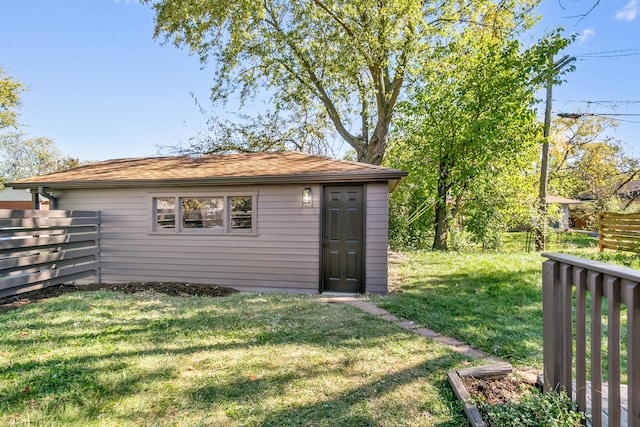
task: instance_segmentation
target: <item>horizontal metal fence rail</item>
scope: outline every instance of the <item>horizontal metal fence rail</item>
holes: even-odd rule
[[[21,293],[92,276],[99,282],[100,266],[99,256],[100,226],[100,213],[95,211],[31,210],[20,210],[0,209],[0,297],[12,296]]]
[[[601,252],[605,249],[609,249],[633,252],[640,252],[640,213],[624,214],[604,212],[599,214],[599,249]]]
[[[573,393],[578,407],[581,411],[587,410],[587,372],[590,378],[592,426],[599,427],[604,425],[640,427],[640,271],[567,255],[544,253],[544,257],[549,259],[543,263],[543,321],[544,391],[565,390],[570,397]],[[628,400],[626,409],[621,402],[621,319],[622,305],[626,306],[627,323],[626,332],[626,365]],[[607,358],[607,368],[603,382],[603,351]],[[603,394],[607,396],[608,408],[603,408]],[[602,344],[603,331],[606,331],[606,347]],[[603,409],[609,419],[603,420]],[[575,368],[575,384],[572,376]],[[607,321],[603,323],[603,313]]]

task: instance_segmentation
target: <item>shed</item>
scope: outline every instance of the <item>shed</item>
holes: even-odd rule
[[[21,180],[8,184],[17,189],[42,189],[56,199],[58,210],[95,210],[101,213],[100,255],[102,281],[106,283],[126,282],[177,281],[195,283],[212,283],[245,291],[387,293],[388,195],[408,173],[395,169],[292,152],[273,152],[219,155],[139,158],[109,160],[62,172]]]
[[[552,224],[552,227],[560,231],[568,231],[570,227],[569,214],[569,209],[570,205],[576,205],[584,203],[580,200],[566,198],[554,195],[547,195],[546,200],[547,204],[555,204],[559,205],[561,214],[561,218],[556,223]]]

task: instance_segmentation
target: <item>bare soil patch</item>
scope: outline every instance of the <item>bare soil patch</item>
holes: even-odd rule
[[[493,406],[502,405],[508,403],[516,403],[526,394],[530,391],[533,386],[525,381],[513,375],[506,375],[506,376],[491,379],[487,378],[461,377],[461,379],[466,389],[474,402],[481,402]]]
[[[7,312],[28,304],[40,301],[47,298],[56,297],[68,293],[83,291],[95,291],[102,290],[122,292],[128,294],[152,290],[156,292],[163,293],[172,296],[179,296],[183,295],[196,296],[223,297],[238,292],[233,289],[216,285],[206,284],[195,284],[176,282],[153,282],[135,283],[105,284],[67,285],[66,284],[53,286],[20,294],[12,297],[0,298],[0,312]]]

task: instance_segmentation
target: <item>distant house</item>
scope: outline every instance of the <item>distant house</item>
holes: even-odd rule
[[[583,203],[581,200],[565,198],[563,197],[552,195],[547,195],[546,200],[547,204],[554,204],[559,206],[561,215],[560,219],[551,226],[558,231],[568,231],[570,227],[569,214],[569,207],[572,205],[578,205]]]
[[[3,188],[5,189],[0,190],[0,209],[32,209],[33,205],[33,199],[31,191],[23,189]],[[48,209],[48,200],[44,199],[39,202],[39,209]]]
[[[170,157],[109,160],[62,172],[21,180],[8,184],[17,189],[36,189],[41,187],[56,199],[58,209],[101,211],[101,276],[103,282],[160,281],[187,281],[193,283],[212,283],[240,290],[314,292],[387,293],[388,195],[408,173],[399,170],[291,152],[189,157]]]

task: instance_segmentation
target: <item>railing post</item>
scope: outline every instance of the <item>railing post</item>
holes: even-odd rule
[[[624,297],[627,308],[627,367],[628,389],[628,427],[640,427],[640,284],[633,282],[629,282],[624,290],[625,294]]]
[[[558,328],[559,324],[556,311],[556,292],[559,288],[555,285],[559,282],[559,267],[560,263],[552,260],[543,261],[543,337],[544,389],[545,392],[556,390],[560,380],[561,365],[558,357],[556,357],[556,349],[560,348],[560,332]]]
[[[620,398],[621,369],[620,362],[620,322],[621,318],[620,311],[620,280],[618,277],[606,276],[603,282],[603,290],[608,302],[607,332],[608,342],[608,407],[609,410],[608,417],[609,426],[619,426],[621,417]]]
[[[591,387],[592,409],[592,427],[602,427],[602,274],[594,271],[589,271],[587,277],[587,285],[588,289],[591,294]]]
[[[576,267],[573,270],[573,281],[576,288],[576,388],[576,402],[580,411],[586,411],[587,407],[586,392],[587,385],[586,384],[586,333],[587,329],[586,324],[586,304],[587,282],[587,269]]]
[[[561,343],[559,348],[557,349],[561,355],[561,370],[560,374],[561,384],[561,389],[558,391],[565,391],[568,396],[572,396],[572,343],[573,339],[572,332],[572,271],[573,267],[571,265],[562,263],[560,269],[560,285],[557,291],[559,294],[556,300],[558,319]]]

